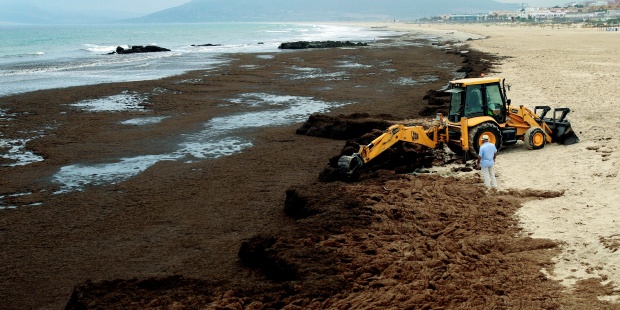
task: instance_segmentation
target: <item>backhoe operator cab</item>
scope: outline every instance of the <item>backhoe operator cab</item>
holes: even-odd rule
[[[476,84],[472,83],[472,79],[469,79],[470,83],[466,85],[464,83],[456,84],[452,84],[453,88],[447,91],[451,94],[450,111],[447,119],[452,122],[460,122],[461,117],[465,117],[470,118],[487,115],[493,117],[499,123],[505,122],[506,110],[505,97],[505,93],[500,85],[500,82],[495,79],[490,79],[491,83],[485,84],[489,79],[479,79],[480,84]]]
[[[519,140],[523,140],[529,149],[542,149],[546,143],[558,142],[562,144],[571,144],[579,141],[565,117],[571,111],[567,108],[555,108],[552,117],[546,117],[551,108],[547,106],[538,106],[532,111],[523,106],[513,107],[506,94],[506,86],[503,79],[496,77],[483,77],[479,78],[470,78],[450,81],[447,92],[451,94],[449,113],[447,118],[448,136],[447,142],[450,149],[456,153],[461,154],[467,149],[470,156],[475,157],[482,143],[482,135],[490,136],[489,142],[494,143],[498,151],[502,146],[514,144]]]
[[[448,130],[450,138],[448,145],[454,152],[459,154],[468,149],[471,156],[476,156],[482,141],[482,136],[486,134],[490,137],[490,142],[495,144],[498,150],[505,143],[517,143],[515,128],[506,128],[505,124],[507,115],[508,103],[506,97],[505,86],[502,79],[486,77],[484,78],[471,78],[451,81],[447,92],[451,94],[448,118]],[[461,126],[464,118],[466,126]]]

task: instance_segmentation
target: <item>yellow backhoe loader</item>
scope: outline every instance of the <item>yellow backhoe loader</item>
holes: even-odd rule
[[[340,157],[338,164],[340,170],[349,174],[370,161],[397,142],[402,141],[418,144],[431,148],[437,148],[445,144],[456,153],[475,158],[482,142],[482,135],[489,135],[489,142],[494,143],[498,150],[503,146],[514,144],[521,139],[528,149],[541,149],[548,143],[555,142],[566,145],[580,141],[565,118],[571,109],[565,108],[557,108],[548,116],[552,109],[548,106],[536,106],[533,111],[523,106],[514,106],[507,97],[505,80],[495,77],[481,77],[450,81],[446,92],[450,93],[449,113],[446,119],[442,114],[437,114],[436,123],[428,128],[399,124],[391,126],[380,136],[367,145],[361,146],[357,153]]]

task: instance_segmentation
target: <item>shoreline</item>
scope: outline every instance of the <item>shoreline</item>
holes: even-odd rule
[[[41,89],[47,89],[115,82],[127,82],[158,79],[177,75],[196,70],[208,70],[222,65],[220,58],[235,53],[266,53],[279,52],[278,45],[286,41],[295,41],[310,37],[321,39],[338,40],[342,37],[351,40],[371,41],[372,35],[365,28],[322,24],[298,23],[207,23],[203,24],[189,24],[179,27],[162,24],[131,25],[130,29],[125,29],[121,26],[103,29],[103,25],[85,25],[78,31],[76,27],[61,25],[52,26],[42,44],[33,46],[31,42],[24,42],[19,38],[32,35],[35,42],[40,32],[32,33],[28,32],[8,33],[8,45],[15,44],[15,48],[5,51],[7,55],[2,55],[0,67],[0,82],[6,88],[0,89],[1,97],[12,94],[24,93]],[[126,48],[130,45],[155,45],[154,41],[163,48],[173,49],[165,53],[143,53],[139,55],[121,56],[108,54],[120,46]],[[65,34],[67,38],[75,34],[84,42],[65,41],[61,38],[52,40],[54,31]],[[154,29],[154,33],[146,35],[149,31]],[[15,49],[15,54],[7,53]],[[209,37],[209,42],[202,41]],[[127,74],[119,73],[126,70]]]

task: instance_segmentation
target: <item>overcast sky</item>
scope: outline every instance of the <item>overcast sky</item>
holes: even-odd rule
[[[2,4],[11,3],[32,3],[47,9],[52,8],[56,10],[66,11],[83,10],[106,10],[123,11],[144,14],[148,14],[168,8],[178,6],[191,0],[0,0],[0,8]],[[558,5],[563,5],[569,2],[564,0],[520,0],[495,0],[506,3],[526,3],[530,6],[544,6],[548,7]]]
[[[5,4],[10,3],[33,4],[46,9],[51,9],[63,11],[90,10],[102,10],[123,11],[147,14],[162,10],[168,8],[178,6],[191,0],[0,0],[0,8]]]

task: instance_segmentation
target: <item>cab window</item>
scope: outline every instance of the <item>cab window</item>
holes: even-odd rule
[[[460,113],[462,102],[461,104],[462,100],[461,92],[456,92],[451,94],[451,99],[449,115],[459,115],[460,117]]]
[[[499,85],[495,84],[496,85],[489,85],[486,87],[487,103],[489,110],[498,109],[499,109],[503,106],[501,93],[500,92]]]
[[[492,85],[487,85],[486,88],[487,113],[487,115],[494,117],[498,122],[503,122],[504,110],[503,102],[499,84],[494,84]]]
[[[483,115],[484,113],[483,109],[482,94],[481,85],[471,85],[466,88],[466,95],[465,116],[469,117],[477,115]]]

